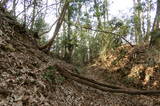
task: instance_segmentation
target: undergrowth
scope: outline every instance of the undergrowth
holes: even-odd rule
[[[53,83],[60,84],[64,82],[65,78],[57,73],[57,71],[56,67],[52,66],[50,66],[46,68],[46,70],[43,74],[43,78],[47,80],[49,83]]]

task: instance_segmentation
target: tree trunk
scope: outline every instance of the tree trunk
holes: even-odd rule
[[[160,43],[159,39],[160,41],[160,30],[159,32],[160,26],[160,0],[157,0],[157,8],[155,17],[154,22],[152,28],[151,38],[150,43],[151,46],[155,46],[159,48]]]
[[[144,40],[148,42],[149,40],[149,36],[151,28],[151,14],[150,16],[151,12],[151,0],[147,0],[147,29],[146,34]]]
[[[94,0],[94,6],[96,14],[99,13],[99,6],[97,2],[97,0]],[[102,27],[101,22],[100,15],[98,15],[100,14],[96,15],[98,23],[97,28],[100,29],[101,29],[101,25]]]
[[[110,21],[109,20],[109,16],[108,9],[108,0],[104,0],[103,5],[103,11],[104,13],[103,17],[104,21],[104,26],[105,28],[106,22]]]
[[[155,95],[160,94],[160,90],[140,90],[129,88],[127,88],[123,87],[110,84],[109,83],[107,84],[100,83],[95,81],[91,79],[86,78],[82,76],[72,73],[73,71],[72,69],[72,72],[64,67],[63,68],[61,64],[55,64],[55,66],[58,70],[59,73],[66,78],[68,78],[79,83],[83,84],[96,89],[106,92],[117,93],[123,93],[133,95],[141,95],[139,94],[148,95]]]
[[[12,5],[13,16],[16,16],[16,0],[13,0],[13,7]]]
[[[73,45],[71,43],[71,34],[72,36],[71,32],[72,34],[71,29],[71,19],[72,9],[71,11],[70,6],[69,5],[67,11],[68,9],[68,15],[67,13],[68,17],[66,18],[68,18],[68,22],[67,23],[68,28],[67,31],[68,29],[67,37],[66,41],[67,39],[67,43],[65,44],[66,46],[65,56],[65,60],[69,63],[71,63],[71,58],[73,50]]]
[[[141,17],[141,11],[142,13],[141,9],[137,8],[138,5],[138,7],[141,6],[141,0],[133,0],[134,8],[134,29],[135,31],[136,43],[141,43],[143,38],[142,37],[142,30],[141,29],[142,27],[141,22],[142,24]]]
[[[23,27],[25,28],[26,27],[27,19],[27,15],[26,4],[26,0],[23,1],[24,5],[23,3],[24,13],[24,18]]]
[[[49,52],[52,45],[57,35],[64,20],[64,18],[66,13],[67,7],[68,9],[69,1],[67,0],[66,1],[62,9],[60,16],[56,25],[56,27],[52,37],[48,42],[47,44],[40,47],[40,49],[46,51],[44,52]]]
[[[35,0],[33,2],[33,9],[32,14],[31,27],[30,29],[33,30],[33,28],[35,21],[35,15],[36,11],[37,1]]]
[[[154,22],[152,27],[152,31],[159,29],[160,29],[160,0],[157,0],[157,8],[155,17]]]

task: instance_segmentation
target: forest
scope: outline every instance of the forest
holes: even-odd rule
[[[160,33],[160,0],[130,0],[129,2],[113,0],[0,0],[0,106],[160,106]],[[124,6],[125,10],[119,10],[116,8],[124,7],[117,4],[121,2]],[[125,6],[125,5],[132,6],[129,8]]]

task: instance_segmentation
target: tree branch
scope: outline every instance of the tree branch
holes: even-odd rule
[[[22,11],[18,14],[15,16],[17,17],[23,13],[24,12],[26,11],[24,10]],[[33,4],[31,4],[27,6],[26,10],[30,8],[32,5]]]
[[[101,30],[89,28],[83,27],[82,28],[94,31],[98,32],[107,33],[119,36],[125,41],[132,47],[134,46],[127,40],[122,36],[119,34],[117,34],[112,32]]]
[[[52,25],[49,30],[43,32],[38,35],[41,36],[47,33],[49,33],[58,20],[56,20]]]
[[[111,34],[116,35],[121,37],[121,39],[122,39],[128,43],[132,48],[134,46],[127,40],[122,36],[119,34],[118,34],[111,32],[102,30],[94,29],[93,29],[89,27],[85,27],[81,26],[81,28],[82,28],[94,31],[99,32]],[[77,25],[73,25],[73,26],[78,27]]]

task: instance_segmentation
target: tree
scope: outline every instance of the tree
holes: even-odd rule
[[[13,12],[13,16],[16,16],[16,7],[19,1],[20,0],[13,0],[12,11]]]
[[[160,0],[157,0],[157,6],[156,13],[154,21],[152,28],[152,31],[160,29]]]
[[[94,0],[94,4],[95,14],[94,15],[96,16],[98,23],[97,28],[100,29],[101,29],[102,25],[101,22],[101,18],[102,14],[99,7],[100,7],[99,2],[96,1],[98,0]]]
[[[134,8],[134,28],[135,32],[134,30],[135,34],[136,39],[135,37],[136,40],[136,43],[141,43],[143,38],[142,37],[142,29],[141,31],[142,25],[141,27],[142,19],[141,21],[142,9],[141,0],[133,0]]]
[[[146,10],[147,12],[147,16],[146,17],[147,23],[146,27],[147,26],[146,34],[144,38],[145,42],[147,41],[148,43],[149,40],[151,28],[151,16],[152,4],[152,0],[146,0],[147,4],[146,2],[147,6]]]
[[[24,14],[23,13],[24,20],[23,18],[24,22],[23,20],[23,26],[26,27],[27,21],[27,13],[26,4],[26,0],[23,0],[23,4]]]
[[[151,38],[150,45],[154,46],[154,45],[158,46],[160,43],[160,30],[159,32],[160,28],[160,0],[157,0],[157,8],[155,17],[154,22],[152,28]]]
[[[33,30],[39,33],[46,31],[48,29],[48,25],[43,18],[43,15],[39,15],[37,19],[36,18],[35,23],[33,29]]]
[[[70,1],[66,0],[61,12],[61,13],[57,22],[55,30],[53,35],[50,41],[49,40],[47,44],[40,47],[41,50],[44,50],[45,48],[45,52],[49,52],[54,41],[58,33],[63,21],[64,21],[64,18],[66,13],[67,7],[68,9],[69,2]]]
[[[32,13],[31,26],[30,28],[32,31],[35,21],[36,16],[35,18],[36,13],[37,1],[38,0],[33,0],[33,8]]]

